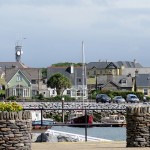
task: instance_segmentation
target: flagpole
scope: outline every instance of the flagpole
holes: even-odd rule
[[[83,109],[84,107],[84,98],[85,88],[84,83],[85,85],[85,62],[84,49],[84,43],[82,40],[82,96],[83,102],[82,100],[83,104]]]

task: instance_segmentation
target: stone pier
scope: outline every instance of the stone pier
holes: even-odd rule
[[[126,118],[127,122],[127,128],[126,126],[127,134],[127,140],[126,138],[127,145],[125,146],[130,147],[150,147],[150,107],[146,106],[131,106],[126,108],[127,114]]]
[[[30,111],[11,112],[9,112],[3,111],[5,112],[0,112],[0,150],[31,150],[31,136],[32,122],[31,115]]]

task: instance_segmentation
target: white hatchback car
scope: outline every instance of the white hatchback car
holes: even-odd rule
[[[126,102],[124,98],[121,96],[116,96],[113,98],[113,102],[118,103],[125,103]]]
[[[140,100],[139,99],[135,94],[128,94],[126,100],[127,102],[136,103],[137,102],[138,104]]]

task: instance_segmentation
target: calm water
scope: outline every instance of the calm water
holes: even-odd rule
[[[107,139],[111,140],[124,141],[126,140],[126,128],[124,127],[91,127],[93,128],[88,128],[87,131],[88,136],[92,136],[94,137]],[[64,132],[68,132],[72,133],[85,135],[85,128],[74,127],[60,126],[54,126],[53,125],[52,130],[62,131]]]

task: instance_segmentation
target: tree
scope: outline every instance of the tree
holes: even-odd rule
[[[47,76],[47,68],[42,68],[42,78],[46,78]]]
[[[59,73],[57,73],[53,75],[49,78],[47,82],[47,86],[51,88],[56,88],[57,95],[62,95],[65,89],[72,87],[71,86],[71,82],[68,78],[63,75]]]

